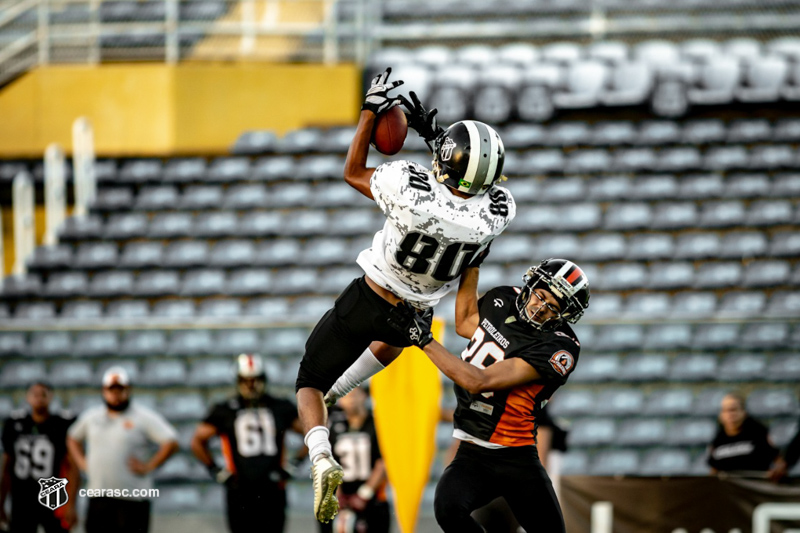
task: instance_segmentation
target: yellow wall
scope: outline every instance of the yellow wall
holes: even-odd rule
[[[40,157],[49,143],[58,142],[70,152],[72,123],[77,116],[87,116],[94,124],[97,155],[162,155],[204,153],[226,153],[241,132],[250,129],[270,129],[279,133],[309,125],[351,124],[356,121],[360,96],[360,73],[355,65],[332,65],[248,64],[119,65],[42,67],[26,74],[0,92],[0,157]]]

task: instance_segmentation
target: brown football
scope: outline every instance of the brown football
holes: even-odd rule
[[[395,106],[378,115],[373,129],[372,142],[373,146],[380,152],[386,155],[393,155],[399,152],[402,148],[407,135],[408,129],[407,118],[399,106]]]

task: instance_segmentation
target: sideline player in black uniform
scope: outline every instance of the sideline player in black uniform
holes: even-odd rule
[[[386,471],[380,450],[373,416],[367,405],[368,394],[364,388],[358,387],[340,399],[338,404],[341,409],[330,412],[329,419],[332,448],[335,459],[343,466],[343,482],[337,494],[342,513],[338,515],[335,524],[336,528],[330,523],[319,523],[321,532],[346,531],[354,531],[360,533],[388,533],[390,525],[390,510],[385,491],[386,483]]]
[[[484,531],[469,514],[501,495],[505,498],[521,526],[527,531],[564,532],[565,528],[559,504],[550,480],[538,457],[536,446],[537,414],[556,389],[565,383],[577,363],[580,347],[577,337],[567,322],[575,324],[588,306],[589,294],[588,278],[576,264],[562,259],[548,259],[526,271],[523,288],[496,287],[477,299],[478,269],[470,268],[462,278],[456,302],[456,332],[472,340],[458,359],[432,338],[429,326],[402,304],[392,311],[391,325],[424,350],[437,367],[454,381],[458,403],[454,418],[454,437],[462,441],[455,458],[447,468],[438,484],[435,499],[435,512],[438,523],[445,532],[466,533]]]
[[[0,523],[6,522],[5,503],[7,495],[11,494],[10,532],[15,533],[35,533],[41,524],[47,533],[62,533],[68,531],[77,521],[74,504],[80,480],[76,465],[70,460],[66,445],[67,430],[75,419],[67,413],[53,414],[49,409],[53,394],[51,386],[43,382],[36,382],[28,388],[26,396],[30,409],[13,412],[5,421],[2,434],[3,454],[3,468],[0,483]],[[52,506],[59,506],[53,509],[38,501],[41,488],[39,480],[53,477],[67,479],[66,493],[67,501],[61,506],[57,496],[55,502],[51,497],[46,501]]]
[[[296,408],[290,401],[273,397],[264,392],[267,379],[262,359],[259,355],[243,354],[236,357],[238,395],[213,406],[207,417],[198,425],[191,444],[192,452],[207,467],[214,480],[224,484],[227,490],[227,519],[231,533],[251,532],[255,526],[271,532],[282,532],[285,524],[286,493],[285,482],[288,476],[282,465],[285,433],[289,428],[302,435]],[[209,451],[208,442],[213,436],[219,436],[225,464],[222,468],[217,465]]]

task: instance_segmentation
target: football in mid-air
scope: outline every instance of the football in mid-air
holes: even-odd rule
[[[385,155],[393,155],[399,152],[402,148],[407,135],[408,129],[407,118],[399,106],[395,106],[378,115],[375,122],[372,138],[372,144],[378,151]]]

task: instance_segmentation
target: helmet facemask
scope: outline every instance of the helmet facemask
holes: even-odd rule
[[[530,268],[523,277],[524,285],[516,300],[516,306],[520,319],[541,330],[552,330],[564,321],[574,324],[582,317],[588,305],[588,281],[584,281],[577,289],[572,285],[561,275],[554,275],[543,268],[550,262],[561,261],[566,265],[568,263],[579,271],[581,276],[585,276],[576,265],[562,260],[546,260],[539,265]],[[537,293],[535,289],[545,289],[551,294],[559,304],[559,309],[548,303]],[[552,315],[542,322],[536,321],[535,316],[545,309],[549,309]],[[531,314],[528,308],[531,299],[539,298],[540,303]],[[563,268],[571,268],[568,265]],[[585,295],[585,301],[581,300]]]

